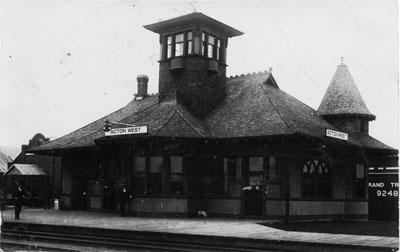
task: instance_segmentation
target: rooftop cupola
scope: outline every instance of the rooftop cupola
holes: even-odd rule
[[[375,120],[375,116],[368,109],[347,67],[343,62],[343,56],[341,62],[337,67],[337,69],[324,96],[318,109],[319,115],[323,117],[331,123],[340,129],[347,132],[357,132],[368,133],[369,121]]]
[[[228,38],[244,34],[233,28],[207,16],[201,13],[196,12],[190,14],[160,22],[144,26],[147,29],[160,34],[160,43],[159,94],[159,100],[161,101],[167,98],[171,93],[176,93],[179,101],[183,103],[191,112],[195,116],[201,118],[206,116],[225,96],[226,61]]]

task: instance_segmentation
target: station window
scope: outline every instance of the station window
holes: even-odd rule
[[[250,157],[249,160],[249,172],[248,185],[253,186],[260,186],[262,183],[263,185],[264,169],[264,157]]]
[[[273,182],[275,182],[279,180],[279,163],[277,158],[273,156],[268,158],[269,165],[268,168],[268,181]]]
[[[191,157],[190,161],[191,163],[191,175],[193,179],[193,184],[191,188],[192,195],[207,197],[207,196],[224,195],[225,191],[225,179],[223,159],[215,157]]]
[[[330,181],[329,168],[325,163],[318,160],[309,160],[303,165],[302,170],[303,180],[302,193],[304,198],[313,199],[325,199],[330,198]]]
[[[181,195],[183,192],[183,179],[182,166],[182,162],[183,158],[178,156],[171,156],[170,169],[169,190],[169,194],[174,195]]]
[[[225,187],[224,185],[226,195],[232,197],[240,197],[241,193],[241,162],[242,162],[241,158],[224,158],[224,167]]]
[[[153,156],[155,157],[150,157],[149,172],[149,180],[148,178],[149,184],[148,189],[150,194],[161,194],[162,192],[162,175],[163,157],[159,156]]]
[[[364,164],[357,164],[356,167],[356,188],[355,193],[356,193],[355,197],[358,199],[365,199],[366,197],[366,184]]]
[[[133,167],[133,192],[136,194],[145,194],[146,192],[146,161],[145,157],[136,157],[134,158]]]

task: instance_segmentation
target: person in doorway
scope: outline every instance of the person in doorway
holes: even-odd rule
[[[13,194],[13,197],[15,209],[15,219],[20,219],[20,214],[22,209],[22,205],[24,196],[24,192],[21,185],[19,185],[16,190]]]
[[[126,207],[127,203],[132,196],[128,193],[126,186],[123,186],[122,189],[119,194],[119,198],[120,212],[120,216],[122,217],[126,216]]]

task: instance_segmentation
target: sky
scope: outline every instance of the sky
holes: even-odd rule
[[[370,135],[392,147],[398,148],[399,136],[398,74],[399,70],[399,58],[398,43],[399,33],[398,4],[396,0],[325,0],[211,1],[141,1],[117,0],[1,0],[0,8],[0,146],[20,146],[27,143],[38,132],[53,139],[67,134],[125,106],[134,96],[137,91],[137,76],[142,74],[149,75],[149,93],[158,93],[159,35],[146,29],[142,26],[194,12],[201,12],[245,33],[241,36],[230,38],[227,50],[227,77],[272,69],[273,76],[282,90],[317,110],[342,56],[368,108],[378,118],[370,123]]]

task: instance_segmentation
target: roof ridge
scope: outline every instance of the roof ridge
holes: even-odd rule
[[[192,124],[188,118],[186,118],[186,116],[180,111],[179,110],[177,107],[175,110],[189,125],[190,126],[201,136],[205,137],[205,135],[200,131],[202,130],[200,130]]]
[[[157,135],[167,124],[172,118],[176,112],[175,109],[170,113],[170,114],[168,118],[167,117],[167,121],[166,119],[163,125],[161,125],[161,127],[153,134],[156,135]]]
[[[259,84],[259,85],[268,99],[271,103],[274,109],[277,113],[280,118],[281,118],[284,123],[293,133],[297,133],[297,131],[290,125],[289,124],[283,117],[272,100],[269,96],[265,89],[264,88],[262,84]]]
[[[254,76],[264,74],[269,74],[272,72],[268,70],[265,70],[261,71],[255,72],[244,74],[232,76],[230,76],[226,79],[233,79],[237,78],[246,77]]]

